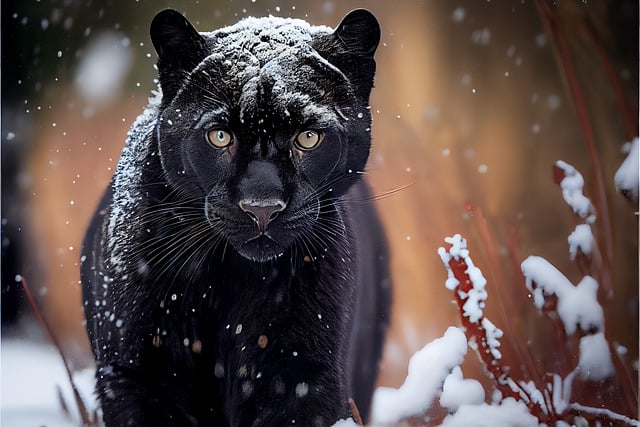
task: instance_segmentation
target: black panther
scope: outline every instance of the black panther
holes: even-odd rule
[[[179,12],[164,9],[151,22],[151,38],[158,55],[159,89],[132,127],[111,182],[88,229],[83,246],[81,271],[86,326],[97,366],[97,392],[106,426],[327,426],[351,415],[348,399],[353,398],[363,415],[368,412],[389,317],[390,287],[386,241],[363,175],[371,144],[369,99],[375,72],[374,54],[381,36],[378,21],[368,10],[349,12],[336,29],[310,25],[301,20],[277,18],[247,18],[232,26],[201,34]]]

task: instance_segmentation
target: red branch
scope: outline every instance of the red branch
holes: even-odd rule
[[[490,348],[486,337],[487,333],[486,329],[482,326],[482,317],[476,322],[471,322],[470,318],[464,315],[465,311],[463,307],[467,298],[467,293],[473,289],[473,284],[467,272],[468,266],[463,258],[450,257],[449,266],[459,283],[454,291],[454,295],[460,314],[461,322],[465,329],[465,334],[469,342],[475,340],[478,347],[478,354],[485,367],[495,380],[496,387],[502,394],[503,398],[511,397],[517,400],[523,401],[529,409],[530,413],[537,417],[540,421],[548,423],[555,419],[548,418],[552,414],[547,414],[538,403],[533,402],[529,393],[525,390],[515,381],[510,376],[507,369],[501,364],[501,360],[495,358]]]
[[[610,344],[612,357],[615,367],[615,373],[617,382],[622,392],[622,395],[627,412],[631,414],[637,411],[637,393],[634,384],[634,376],[630,373],[628,368],[622,361],[616,350],[611,344],[611,340],[607,339]],[[609,277],[606,273],[606,265],[604,265],[603,256],[597,244],[592,247],[592,253],[588,255],[579,250],[576,257],[575,262],[581,274],[596,277]],[[553,180],[559,186],[565,177],[564,171],[556,165],[553,166]],[[553,305],[548,307],[549,299],[545,303],[544,311],[552,312],[556,309],[554,300]],[[555,321],[559,322],[556,316]]]

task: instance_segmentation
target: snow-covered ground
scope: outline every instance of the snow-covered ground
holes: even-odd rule
[[[76,427],[81,425],[70,385],[61,359],[55,348],[46,343],[12,338],[3,339],[0,343],[0,426],[5,427],[28,427],[32,426],[63,427]],[[93,369],[75,374],[75,382],[87,405],[93,405],[94,400],[91,394],[93,386]],[[70,415],[65,414],[61,403],[60,394],[68,406]]]

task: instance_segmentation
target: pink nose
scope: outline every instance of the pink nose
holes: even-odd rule
[[[275,199],[265,200],[254,200],[244,199],[239,202],[239,206],[257,225],[260,232],[264,233],[269,223],[275,219],[279,213],[285,209],[286,203],[280,200]]]

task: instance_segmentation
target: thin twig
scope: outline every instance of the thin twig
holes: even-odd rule
[[[72,372],[65,356],[62,350],[62,346],[57,338],[50,325],[44,318],[41,313],[29,288],[26,280],[23,275],[22,280],[22,286],[29,302],[39,322],[45,330],[61,358],[78,407],[83,425],[83,426],[88,427],[94,425],[90,419],[84,402],[74,382]]]
[[[358,408],[355,402],[352,398],[349,398],[349,405],[351,410],[352,416],[357,425],[361,426],[365,426],[362,419]]]
[[[610,410],[606,408],[599,408],[582,405],[578,403],[571,403],[571,409],[574,410],[577,415],[584,417],[588,414],[593,414],[598,421],[607,421],[613,423],[610,425],[619,425],[623,423],[630,426],[640,426],[640,422],[623,415]]]

